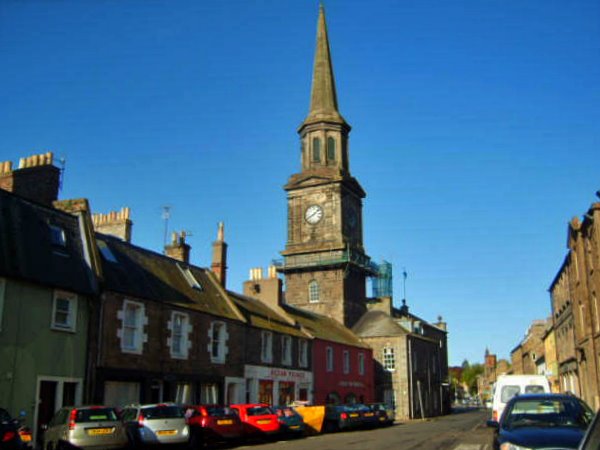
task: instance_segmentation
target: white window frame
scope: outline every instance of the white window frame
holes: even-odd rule
[[[344,350],[343,353],[343,373],[345,374],[349,374],[350,372],[350,353],[348,350]]]
[[[5,279],[4,278],[0,278],[0,332],[2,331],[3,315],[5,302],[6,284],[7,284]]]
[[[120,339],[121,345],[121,351],[125,353],[142,355],[144,343],[147,342],[147,336],[144,332],[144,328],[148,323],[148,319],[145,313],[145,305],[144,303],[128,300],[123,301],[123,308],[118,312],[117,316],[121,321],[121,328],[117,331],[117,335]],[[129,306],[137,308],[136,319],[135,328],[126,323],[126,314]],[[131,346],[127,346],[125,340],[125,334],[126,328],[134,328],[133,335],[134,344]]]
[[[217,363],[222,364],[226,362],[228,351],[227,343],[229,335],[228,335],[226,322],[221,321],[214,321],[209,328],[208,333],[209,342],[208,346],[208,350],[210,357],[212,363]],[[215,342],[216,340],[217,355],[214,354]],[[215,330],[219,332],[215,341]]]
[[[170,354],[173,359],[188,359],[191,342],[189,338],[191,330],[190,319],[189,314],[178,311],[172,311],[170,320],[168,326],[172,335],[168,338],[167,343],[170,349]],[[179,318],[181,321],[179,331],[176,327]],[[177,345],[180,349],[175,349]]]
[[[51,321],[51,329],[59,331],[76,332],[77,313],[78,299],[76,294],[63,291],[55,290],[53,294],[53,301]],[[58,299],[67,301],[68,306],[66,322],[58,322],[56,319],[57,313],[59,313],[58,306]]]
[[[365,375],[365,354],[362,352],[361,351],[358,355],[358,371],[361,376]]]
[[[298,345],[299,349],[298,352],[298,363],[299,367],[305,368],[308,367],[308,341],[305,339],[300,339]]]
[[[282,335],[281,338],[281,351],[282,349],[281,357],[281,361],[282,365],[290,366],[292,363],[292,336]]]
[[[334,352],[333,347],[327,345],[326,350],[326,371],[329,372],[333,372],[334,368]]]
[[[383,348],[383,364],[384,370],[388,371],[389,372],[393,372],[396,370],[395,365],[395,355],[394,348],[390,346],[387,346]]]
[[[311,280],[308,285],[308,291],[309,303],[319,303],[320,301],[320,287],[319,283],[315,280]]]
[[[263,330],[261,333],[261,361],[265,363],[271,363],[273,359],[273,336],[272,332]]]

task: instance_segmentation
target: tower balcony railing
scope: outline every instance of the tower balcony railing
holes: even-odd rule
[[[352,264],[357,266],[368,272],[369,276],[378,276],[379,270],[379,266],[375,263],[371,261],[370,257],[361,252],[350,249],[336,250],[328,252],[323,252],[310,254],[286,256],[285,258],[272,260],[272,264],[282,271],[300,268],[309,268],[323,266],[330,266],[346,264]]]

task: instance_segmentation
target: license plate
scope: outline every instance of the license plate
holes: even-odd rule
[[[384,417],[380,417],[379,419],[380,421],[384,421],[387,419]]]
[[[31,442],[32,438],[32,436],[28,434],[23,434],[25,435],[20,435],[21,440],[24,442]]]
[[[365,417],[372,417],[374,414],[375,413],[365,413]]]
[[[291,429],[298,429],[299,427],[299,425],[294,425],[289,427]]]
[[[233,420],[228,419],[226,420],[217,420],[217,425],[229,425],[233,424]]]
[[[112,434],[114,430],[113,428],[95,428],[91,429],[87,430],[88,435],[103,435]]]
[[[157,430],[157,435],[164,436],[169,436],[177,434],[177,431],[175,430],[159,430],[158,432]]]
[[[360,416],[359,415],[358,413],[357,413],[352,413],[348,415],[353,418]]]
[[[266,424],[268,424],[272,421],[269,419],[262,419],[264,420],[259,420],[258,419],[257,424],[261,425]]]

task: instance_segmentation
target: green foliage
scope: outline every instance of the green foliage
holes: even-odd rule
[[[481,364],[469,364],[467,360],[465,360],[462,367],[463,367],[461,379],[461,382],[467,386],[470,394],[477,394],[477,377],[484,373],[484,366]]]

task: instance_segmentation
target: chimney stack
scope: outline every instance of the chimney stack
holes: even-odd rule
[[[130,208],[125,207],[118,211],[112,211],[106,214],[99,213],[91,215],[95,231],[117,237],[127,242],[131,242],[132,221],[130,219]]]
[[[18,169],[14,170],[11,161],[0,162],[0,188],[7,191],[48,206],[52,206],[52,202],[57,200],[60,183],[61,170],[53,165],[53,152],[47,152],[47,153],[21,158]]]
[[[227,260],[227,245],[224,240],[224,223],[219,221],[218,227],[217,240],[213,244],[211,271],[215,274],[221,285],[224,289],[226,286]]]
[[[282,301],[282,293],[283,289],[282,280],[278,278],[276,268],[275,266],[269,266],[267,273],[267,278],[263,278],[263,268],[252,268],[250,271],[250,279],[243,284],[243,294],[257,299],[275,309],[281,305]]]
[[[172,235],[172,243],[165,246],[165,254],[170,257],[178,260],[183,262],[187,264],[189,263],[190,249],[191,249],[190,245],[185,242],[186,232],[182,231],[181,233],[173,232]]]

